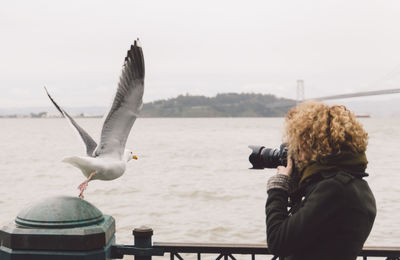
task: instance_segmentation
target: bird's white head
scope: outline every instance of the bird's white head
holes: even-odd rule
[[[124,157],[126,161],[127,162],[128,162],[133,159],[137,160],[138,158],[137,156],[133,154],[133,152],[128,149],[125,149],[124,156]]]

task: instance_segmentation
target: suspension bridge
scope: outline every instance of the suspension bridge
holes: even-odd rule
[[[306,99],[304,97],[304,80],[297,80],[297,96],[296,101],[290,100],[275,103],[267,105],[267,108],[290,107],[295,105],[300,102],[307,101],[321,101],[339,99],[344,99],[357,97],[361,97],[381,95],[396,94],[400,93],[400,88],[390,89],[379,90],[367,91],[358,92],[342,94],[332,95]]]

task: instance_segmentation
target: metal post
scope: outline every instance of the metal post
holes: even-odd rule
[[[136,228],[133,230],[134,242],[135,247],[145,249],[150,249],[152,246],[152,239],[153,231],[151,228],[145,227],[139,227],[141,228]],[[151,260],[152,258],[151,256],[135,255],[135,260]]]
[[[0,260],[23,259],[59,259],[70,260],[74,259],[87,260],[110,260],[111,248],[115,241],[115,221],[113,217],[105,215],[98,209],[87,201],[76,197],[60,196],[45,199],[22,210],[13,221],[0,229]]]

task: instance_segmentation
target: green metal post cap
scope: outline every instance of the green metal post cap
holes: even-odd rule
[[[87,226],[97,224],[104,220],[104,217],[101,211],[88,202],[76,197],[62,196],[58,196],[43,200],[21,211],[17,216],[15,220],[16,224],[25,227],[48,228],[70,228]]]

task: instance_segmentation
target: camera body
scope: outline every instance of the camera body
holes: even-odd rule
[[[285,143],[281,144],[279,149],[267,148],[263,146],[258,146],[250,145],[249,148],[253,150],[249,157],[249,160],[253,167],[251,169],[275,168],[279,166],[287,166],[287,159],[288,149]]]

